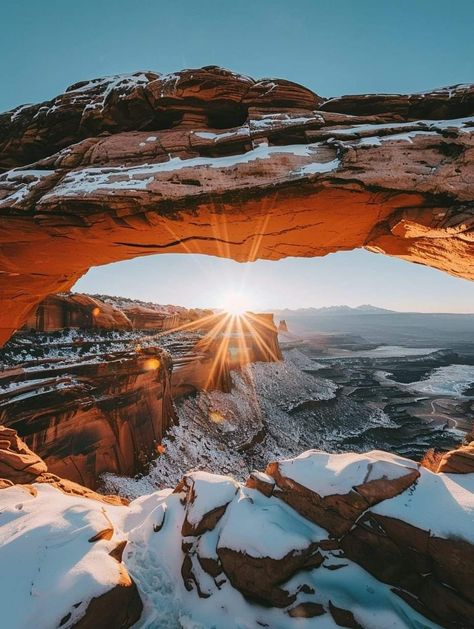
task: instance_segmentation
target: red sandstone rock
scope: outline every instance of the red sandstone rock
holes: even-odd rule
[[[348,610],[336,606],[329,600],[329,610],[333,618],[337,625],[351,629],[364,629],[356,620],[352,612]]]
[[[325,101],[302,86],[278,79],[257,81],[219,68],[209,67],[162,76],[149,72],[83,82],[50,101],[17,109],[0,115],[0,166],[7,171],[0,177],[1,269],[0,282],[0,343],[6,340],[47,294],[67,290],[91,266],[158,252],[199,252],[247,260],[319,255],[361,247],[439,268],[458,276],[474,278],[472,239],[472,123],[453,120],[473,115],[473,87],[461,86],[422,95],[342,97]]]
[[[24,328],[42,332],[48,332],[72,327],[83,328],[122,329],[129,329],[133,326],[126,315],[117,308],[86,295],[80,294],[60,294],[47,296],[30,314],[24,324]]]
[[[41,474],[47,471],[47,467],[44,461],[37,455],[31,451],[28,447],[18,436],[16,431],[10,428],[0,425],[0,478],[15,484],[20,483],[29,483],[33,481]]]
[[[166,330],[170,330],[179,326],[180,321],[179,315],[176,314],[172,315],[162,311],[158,311],[151,308],[146,308],[142,306],[135,305],[125,309],[126,315],[130,320],[133,328],[137,329]]]
[[[136,585],[122,566],[118,583],[106,593],[91,600],[84,615],[78,622],[73,625],[76,629],[96,629],[99,627],[105,629],[127,629],[136,623],[139,619],[143,609],[143,605]]]
[[[311,618],[323,615],[327,612],[321,604],[318,603],[308,602],[305,603],[301,603],[292,608],[288,611],[288,615],[293,618]]]
[[[288,332],[288,329],[287,324],[285,320],[281,320],[279,323],[278,327],[278,331],[281,332]]]
[[[185,492],[186,512],[181,531],[182,537],[203,535],[206,531],[213,530],[225,511],[228,504],[233,498],[238,488],[237,483],[229,477],[219,477],[208,473],[194,472],[185,476],[174,492]]]
[[[316,552],[318,545],[314,544],[303,551],[291,552],[279,560],[268,557],[254,557],[248,554],[235,551],[231,549],[220,547],[218,553],[223,569],[233,586],[248,598],[277,607],[285,607],[296,600],[296,595],[289,593],[279,585],[283,583],[299,570],[303,568]]]
[[[377,478],[377,472],[373,473],[371,462],[367,464],[367,478],[365,482],[353,486],[347,493],[322,495],[281,472],[283,463],[273,462],[267,466],[266,473],[274,478],[277,487],[273,493],[305,517],[328,530],[334,537],[339,537],[349,531],[358,517],[370,506],[401,493],[413,484],[419,476],[418,470],[400,466],[397,475],[392,478],[383,477]],[[321,477],[321,494],[326,482],[326,478]],[[316,476],[312,481],[313,485],[318,486],[317,471]],[[343,460],[344,455],[329,455],[336,460],[338,456]],[[351,462],[347,463],[347,473],[350,474]],[[322,453],[315,452],[314,457],[320,457]],[[326,476],[331,477],[331,472],[326,472]],[[311,451],[306,454],[311,456]],[[373,455],[368,453],[368,457]],[[374,454],[374,463],[376,458]]]
[[[268,497],[272,495],[275,484],[275,482],[273,478],[267,474],[262,473],[257,471],[253,471],[250,475],[245,484],[247,487],[258,490],[259,492]]]
[[[14,376],[23,385],[10,389],[0,400],[3,422],[23,435],[27,444],[32,447],[47,464],[50,472],[92,488],[96,488],[99,475],[107,471],[126,474],[136,474],[154,453],[155,443],[160,443],[166,429],[176,420],[171,394],[169,354],[158,348],[149,347],[139,352],[125,352],[103,357],[100,362],[84,362],[64,363],[41,370],[42,382],[30,384],[28,379],[37,378],[37,372],[30,372]],[[31,476],[22,471],[23,482],[31,482]],[[62,377],[64,386],[58,387],[57,377]],[[0,466],[0,477],[9,478]],[[48,377],[52,384],[48,388]]]
[[[435,471],[447,473],[461,474],[474,473],[474,441],[471,441],[470,443],[448,452],[442,456]]]

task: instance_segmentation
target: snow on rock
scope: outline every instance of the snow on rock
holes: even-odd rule
[[[310,450],[293,459],[285,460],[278,463],[278,468],[280,475],[293,480],[323,497],[335,494],[345,494],[349,492],[355,487],[378,479],[394,480],[406,475],[409,470],[417,469],[418,465],[410,460],[393,454],[381,451],[373,451],[362,455],[353,453],[331,454],[316,450]]]
[[[136,583],[144,610],[134,629],[161,627],[195,629],[268,626],[283,629],[316,626],[310,618],[317,615],[317,627],[335,628],[343,617],[368,629],[439,628],[455,619],[469,627],[472,591],[474,487],[471,475],[445,475],[422,470],[418,482],[374,506],[353,490],[381,479],[398,482],[406,472],[419,474],[416,463],[377,451],[361,455],[337,456],[313,451],[291,460],[282,461],[280,465],[314,488],[315,471],[321,478],[322,502],[336,495],[339,502],[319,503],[320,510],[329,509],[352,522],[350,531],[337,540],[326,525],[318,524],[281,496],[284,491],[267,473],[254,472],[252,476],[271,488],[270,494],[241,484],[230,477],[200,472],[190,472],[174,490],[153,491],[128,505],[114,506],[88,498],[65,495],[52,487],[38,484],[0,489],[0,573],[3,621],[9,629],[59,626],[70,627],[89,609],[115,588],[125,574],[134,578],[107,607],[116,615],[124,604],[128,611],[131,604],[122,591],[131,591]],[[353,502],[343,502],[352,491],[364,506],[361,514]],[[121,556],[111,556],[121,542],[128,542]],[[208,514],[222,511],[199,529]],[[101,616],[95,616],[96,626],[105,626]],[[194,527],[186,531],[185,520]]]
[[[122,588],[124,610],[115,609],[117,623],[121,621],[123,611],[133,611],[131,618],[137,620],[141,611],[141,603],[135,588],[123,567],[110,553],[123,538],[115,530],[109,514],[124,514],[125,507],[106,507],[98,501],[68,496],[48,485],[35,485],[29,488],[22,486],[14,486],[0,491],[0,581],[2,625],[10,629],[30,627],[49,629],[60,625],[70,627],[86,614],[89,604],[94,597],[94,613],[100,618],[99,597],[104,596],[103,603],[107,606],[107,595],[116,588]]]
[[[421,466],[419,479],[412,489],[409,494],[401,494],[378,504],[370,509],[373,513],[389,517],[396,518],[426,531],[430,531],[430,535],[446,538],[452,536],[468,542],[474,545],[474,474],[442,474],[434,473]]]
[[[214,528],[216,522],[223,514],[227,506],[232,500],[238,489],[238,483],[232,478],[200,471],[185,475],[183,480],[178,486],[176,491],[186,490],[186,515],[182,532],[184,536],[201,534],[206,530]]]
[[[255,557],[269,557],[275,559],[280,559],[295,551],[302,551],[308,548],[311,544],[327,537],[326,530],[311,524],[282,502],[269,499],[253,489],[243,488],[227,510],[222,526],[219,539],[219,548],[226,548]]]
[[[313,522],[324,527],[335,537],[339,537],[349,531],[359,516],[371,505],[403,492],[415,482],[419,475],[416,463],[398,456],[378,451],[373,451],[366,454],[329,454],[316,450],[310,450],[295,458],[271,463],[267,467],[267,473],[275,479],[277,486],[273,493],[288,504],[299,513]]]

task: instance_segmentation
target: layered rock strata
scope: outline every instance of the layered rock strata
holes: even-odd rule
[[[95,489],[100,473],[107,471],[132,475],[144,468],[148,460],[152,457],[166,430],[176,420],[171,391],[171,362],[168,354],[159,348],[147,347],[137,351],[117,352],[80,360],[43,361],[43,365],[18,367],[0,372],[0,417],[3,424],[16,430],[33,450],[47,462],[50,472]]]
[[[1,253],[0,257],[1,341],[5,341],[47,294],[69,289],[89,267],[142,255],[165,252],[202,253],[244,260],[315,256],[361,247],[431,266],[461,277],[473,278],[473,132],[474,89],[467,84],[414,95],[362,95],[326,99],[299,85],[279,79],[258,81],[213,66],[165,75],[147,72],[77,83],[51,101],[19,107],[0,116],[0,191]]]
[[[48,464],[50,472],[95,489],[102,472],[133,475],[144,470],[151,459],[155,457],[167,430],[176,420],[173,402],[195,392],[215,390],[230,391],[232,384],[230,370],[255,361],[274,361],[281,358],[276,329],[271,315],[252,315],[236,318],[221,314],[194,321],[187,332],[148,335],[134,330],[116,331],[81,328],[53,334],[17,334],[2,352],[4,363],[0,372],[0,421],[17,431]],[[82,295],[52,297],[42,304],[59,304],[59,312],[90,313],[90,305],[99,304],[105,314],[111,305]],[[86,310],[70,311],[76,302],[71,298],[85,298]],[[58,317],[53,325],[52,309],[49,321],[51,327],[62,324]],[[84,322],[76,316],[75,323],[82,326]],[[157,348],[156,342],[165,347],[167,351]],[[113,311],[122,312],[114,306]]]
[[[48,332],[71,328],[94,329],[94,328],[111,330],[120,329],[126,330],[131,329],[133,324],[125,313],[112,305],[84,294],[57,294],[46,297],[30,314],[24,324],[24,329],[40,332]]]

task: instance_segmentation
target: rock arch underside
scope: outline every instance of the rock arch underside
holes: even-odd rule
[[[195,252],[229,257],[241,261],[292,256],[309,257],[362,247],[440,269],[456,276],[474,279],[473,130],[474,86],[461,85],[415,95],[369,95],[323,98],[301,86],[286,80],[255,80],[214,66],[167,75],[147,72],[109,77],[75,84],[51,101],[19,107],[0,116],[0,301],[0,342],[4,342],[45,295],[70,288],[90,267],[147,254],[167,252]]]

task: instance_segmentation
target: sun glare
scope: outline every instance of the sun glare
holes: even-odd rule
[[[221,302],[221,308],[231,315],[238,316],[243,314],[249,310],[249,300],[247,296],[241,292],[237,291],[229,291],[223,294]]]

